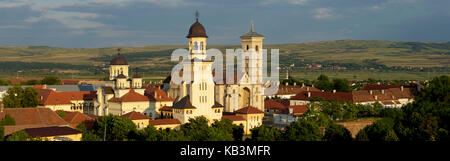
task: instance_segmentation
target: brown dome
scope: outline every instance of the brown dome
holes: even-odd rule
[[[122,57],[119,55],[110,61],[110,65],[128,65],[127,61]]]
[[[187,38],[196,37],[207,37],[205,38],[209,37],[206,35],[205,27],[204,29],[203,25],[198,22],[198,18],[197,21],[193,24],[191,26],[189,30],[189,35],[188,33]]]

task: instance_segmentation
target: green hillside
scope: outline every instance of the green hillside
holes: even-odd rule
[[[332,77],[341,75],[349,79],[363,79],[369,77],[378,77],[382,79],[426,79],[430,76],[441,74],[448,74],[450,70],[450,42],[443,43],[419,42],[400,42],[353,40],[340,40],[334,41],[287,44],[265,45],[265,49],[280,49],[280,64],[282,68],[294,63],[295,67],[291,67],[293,77],[311,79],[318,73],[326,73]],[[106,74],[105,68],[116,54],[117,47],[101,48],[63,48],[40,46],[27,46],[23,47],[0,47],[0,65],[1,77],[16,77],[18,70],[23,77],[38,77],[42,75],[58,75],[62,77],[75,77],[79,78],[96,77],[101,77]],[[163,77],[169,73],[175,62],[170,61],[171,52],[178,48],[186,48],[186,46],[149,46],[145,47],[122,47],[122,56],[127,59],[132,68],[139,67],[139,72],[143,72],[146,77],[157,76]],[[228,48],[239,48],[241,45],[209,45],[208,48],[216,48],[224,52]],[[316,64],[321,64],[321,68],[307,67]],[[281,74],[285,76],[282,69]]]

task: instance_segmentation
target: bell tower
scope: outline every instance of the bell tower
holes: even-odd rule
[[[240,37],[242,41],[242,48],[243,52],[247,52],[249,55],[241,60],[245,61],[243,62],[242,63],[245,68],[244,72],[249,76],[250,80],[255,80],[256,82],[254,83],[260,84],[262,81],[262,56],[263,42],[264,36],[256,32],[255,32],[253,19],[251,22],[251,31],[245,34]]]
[[[192,58],[206,59],[206,50],[207,40],[206,40],[208,37],[204,28],[202,24],[200,24],[198,20],[199,16],[198,10],[195,14],[196,18],[196,22],[191,26],[189,30],[189,34],[187,36],[188,40],[189,54],[190,52]]]

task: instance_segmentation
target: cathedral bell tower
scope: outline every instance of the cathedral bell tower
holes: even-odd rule
[[[118,53],[116,57],[110,61],[110,65],[109,70],[110,75],[109,79],[112,80],[117,79],[115,78],[122,74],[123,75],[127,78],[128,78],[128,71],[129,65],[125,59],[120,55],[120,51],[121,49],[119,47],[118,52]]]
[[[250,80],[255,80],[257,84],[261,84],[262,80],[262,56],[263,42],[264,36],[256,32],[255,33],[253,19],[251,22],[251,31],[245,34],[240,37],[242,41],[242,50],[249,53],[248,57],[241,59],[245,62],[241,62],[245,68],[244,72],[249,76]]]

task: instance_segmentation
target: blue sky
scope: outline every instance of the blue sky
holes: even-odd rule
[[[239,36],[250,30],[250,20],[254,19],[256,31],[266,36],[265,44],[274,44],[348,39],[363,40],[418,41],[450,41],[450,1],[446,0],[196,0],[48,0],[0,0],[0,46],[16,46],[37,45],[72,48],[90,48],[118,46],[182,45],[186,43],[185,37],[191,24],[195,21],[194,13],[197,9],[200,13],[200,22],[206,27],[209,44],[240,44]]]

